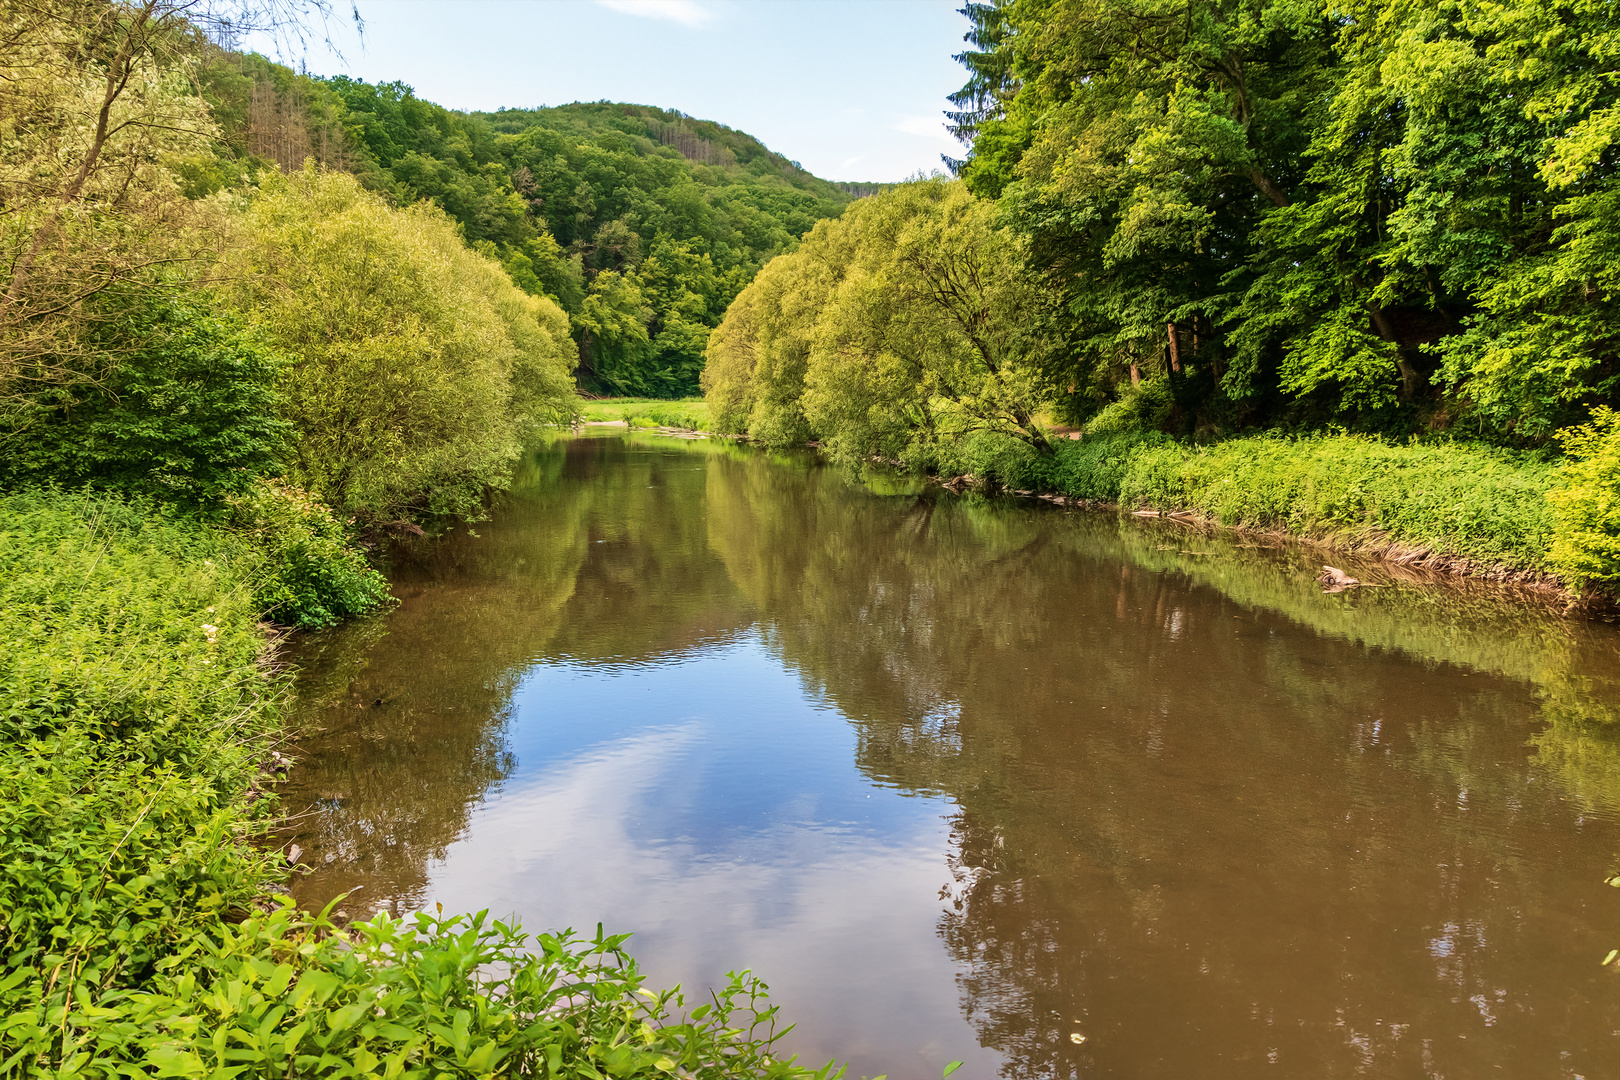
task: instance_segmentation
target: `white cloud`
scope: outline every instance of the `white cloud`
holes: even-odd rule
[[[595,0],[598,4],[617,12],[648,18],[672,21],[691,27],[700,26],[712,19],[713,13],[692,0]]]
[[[948,143],[955,144],[956,140],[947,132],[942,119],[937,116],[900,116],[893,126],[894,130],[921,137],[936,138]]]
[[[841,170],[846,170],[864,159],[866,155],[862,154],[848,159],[843,162],[841,166]]]

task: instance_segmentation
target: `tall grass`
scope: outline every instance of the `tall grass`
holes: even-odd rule
[[[1544,573],[1555,520],[1546,496],[1561,476],[1559,466],[1536,457],[1487,447],[1460,444],[1394,445],[1372,438],[1335,435],[1294,439],[1265,436],[1235,438],[1204,446],[1180,443],[1158,434],[1118,434],[1059,441],[1049,456],[1009,439],[981,434],[941,453],[936,466],[943,471],[974,474],[1010,488],[1040,490],[1137,509],[1193,513],[1228,526],[1270,530],[1358,546],[1392,546],[1521,571]]]

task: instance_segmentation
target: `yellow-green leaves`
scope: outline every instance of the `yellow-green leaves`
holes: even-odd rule
[[[562,313],[550,301],[520,293],[499,264],[466,248],[453,223],[429,204],[396,211],[346,175],[310,169],[268,187],[239,219],[230,296],[264,335],[294,358],[287,386],[288,416],[296,430],[289,477],[340,510],[386,521],[423,513],[468,513],[475,509],[484,487],[500,483],[529,426],[538,420],[571,416],[573,352]]]
[[[1039,446],[1045,442],[1035,417],[1043,396],[1037,363],[1045,343],[1033,329],[1041,298],[1016,237],[994,226],[994,204],[974,198],[963,185],[934,180],[909,183],[856,203],[839,220],[820,223],[795,253],[774,259],[739,298],[711,340],[705,386],[715,418],[771,444],[789,444],[816,433],[835,454],[849,458],[914,456],[945,440],[982,430],[1001,431]]]
[[[1558,486],[1547,495],[1557,518],[1547,561],[1578,587],[1588,582],[1612,582],[1620,580],[1620,414],[1608,409],[1598,409],[1591,424],[1561,432],[1560,438],[1568,455]]]

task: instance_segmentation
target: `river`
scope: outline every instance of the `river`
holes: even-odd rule
[[[1600,962],[1620,941],[1620,890],[1604,884],[1620,867],[1620,633],[1489,587],[1403,580],[1378,566],[1348,568],[1387,587],[1326,596],[1312,580],[1320,552],[1035,502],[951,495],[877,477],[864,485],[808,456],[772,455],[724,443],[617,434],[561,440],[532,452],[487,521],[401,555],[392,580],[401,605],[387,615],[299,643],[299,763],[283,795],[311,872],[294,889],[310,905],[350,890],[349,911],[487,908],[537,929],[635,931],[628,946],[656,985],[716,986],[730,968],[752,968],[798,1027],[788,1040],[805,1061],[849,1060],[850,1075],[933,1080],[948,1060],[965,1059],[959,1078],[1578,1077],[1620,1077],[1620,973]]]

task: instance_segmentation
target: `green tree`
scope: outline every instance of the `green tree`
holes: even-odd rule
[[[995,206],[972,196],[962,184],[933,180],[904,184],[853,205],[841,219],[820,224],[794,254],[777,258],[741,295],[711,340],[705,383],[714,416],[769,443],[786,444],[815,434],[836,454],[849,458],[902,456],[929,462],[939,444],[986,430],[1012,436],[1042,451],[1050,448],[1037,416],[1047,395],[1039,361],[1050,340],[1038,332],[1044,299],[1038,280],[1028,272],[1020,239],[994,224]]]
[[[550,301],[521,293],[497,263],[466,248],[454,223],[427,203],[395,211],[348,175],[306,170],[267,186],[240,217],[230,296],[261,334],[295,358],[288,377],[287,416],[295,430],[288,477],[341,511],[384,521],[424,513],[468,513],[476,510],[484,488],[502,483],[528,426],[541,418],[571,416],[573,350],[566,336],[566,317]]]
[[[597,274],[580,312],[573,320],[580,332],[582,362],[593,381],[617,394],[635,396],[648,395],[653,392],[648,370],[651,346],[646,327],[653,314],[634,278],[608,269]]]
[[[210,311],[203,297],[137,290],[129,295],[102,294],[88,336],[106,350],[99,380],[49,386],[10,402],[0,414],[0,485],[52,482],[70,487],[91,484],[199,507],[217,507],[227,495],[246,491],[256,476],[277,467],[291,429],[281,417],[279,383],[287,361],[232,319]]]
[[[967,8],[974,25],[956,126],[973,144],[959,171],[974,192],[998,199],[1063,302],[1074,350],[1054,354],[1059,409],[1077,421],[1149,380],[1173,402],[1169,411],[1135,409],[1182,431],[1251,425],[1317,427],[1330,423],[1400,433],[1461,423],[1473,434],[1532,445],[1620,393],[1611,327],[1619,211],[1612,190],[1615,31],[1610,5],[1593,0],[1485,5],[1366,0],[1329,7],[1310,0],[1130,0],[1013,0]]]

